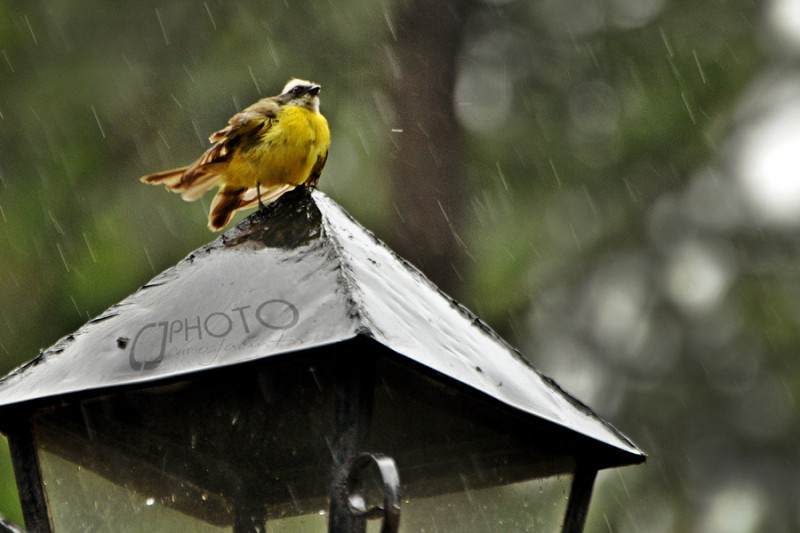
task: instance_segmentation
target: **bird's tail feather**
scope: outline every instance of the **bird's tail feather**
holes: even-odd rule
[[[261,187],[261,201],[263,204],[267,204],[275,200],[288,191],[295,188],[295,185],[285,184],[281,184],[270,187]],[[242,198],[239,209],[245,209],[255,207],[258,205],[258,200],[257,189],[249,189]]]
[[[222,187],[214,197],[210,210],[208,227],[215,231],[219,231],[226,225],[237,210],[253,208],[258,205],[258,199],[257,189],[248,189],[244,188],[236,189]],[[282,195],[295,187],[295,185],[281,184],[261,189],[261,201],[265,204],[272,202]]]
[[[182,175],[187,169],[187,167],[182,167],[143,176],[139,180],[145,183],[156,184],[163,184],[170,187],[180,184]]]
[[[242,188],[232,189],[224,186],[218,190],[214,197],[210,209],[208,227],[214,231],[219,231],[228,223],[236,210],[239,209],[241,200],[248,189]]]
[[[217,184],[219,180],[219,175],[215,173],[189,167],[182,167],[145,176],[139,179],[143,182],[156,185],[163,184],[169,190],[177,193],[181,193],[181,197],[186,201],[192,201],[197,200]]]
[[[218,184],[220,176],[214,173],[198,173],[192,176],[193,179],[188,183],[182,184],[180,190],[182,199],[186,201],[193,201],[198,199],[216,185]]]

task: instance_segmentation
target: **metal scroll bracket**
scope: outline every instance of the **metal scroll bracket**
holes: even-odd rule
[[[381,533],[397,533],[399,529],[400,511],[401,506],[399,474],[394,460],[390,457],[375,453],[362,453],[355,458],[349,471],[347,479],[347,492],[349,511],[356,517],[368,519],[383,518]],[[366,488],[366,481],[368,477],[368,471],[374,464],[380,477],[383,499],[382,504],[369,507]]]

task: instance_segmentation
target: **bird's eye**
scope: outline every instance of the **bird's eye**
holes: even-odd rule
[[[301,86],[295,86],[291,91],[291,93],[295,96],[301,95],[303,91],[303,87]]]

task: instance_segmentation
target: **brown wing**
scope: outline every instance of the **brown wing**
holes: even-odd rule
[[[242,135],[253,129],[254,127],[263,125],[265,119],[270,119],[275,118],[281,106],[275,101],[275,97],[263,99],[253,104],[247,108],[231,117],[226,127],[212,134],[209,138],[210,141],[216,143],[236,135]]]
[[[312,168],[311,172],[308,178],[305,183],[310,186],[315,187],[320,178],[321,174],[326,162],[328,155],[327,150],[324,154],[320,155]]]
[[[142,177],[141,181],[154,184],[162,183],[170,190],[181,193],[183,199],[189,201],[196,200],[217,184],[222,164],[229,160],[236,148],[262,129],[270,126],[270,119],[275,117],[280,106],[273,98],[267,98],[259,101],[233,116],[226,127],[210,135],[210,141],[215,143],[197,160],[189,166]]]

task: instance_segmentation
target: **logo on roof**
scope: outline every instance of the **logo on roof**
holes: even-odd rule
[[[206,314],[147,323],[140,328],[130,343],[129,361],[132,369],[136,371],[145,371],[157,368],[166,357],[192,354],[212,356],[212,361],[222,353],[235,351],[246,347],[255,348],[268,345],[273,348],[276,344],[286,345],[300,342],[296,339],[281,338],[269,340],[254,340],[259,330],[288,330],[298,323],[300,316],[298,308],[290,302],[280,299],[269,299],[258,304],[237,306],[225,311],[217,311]]]

